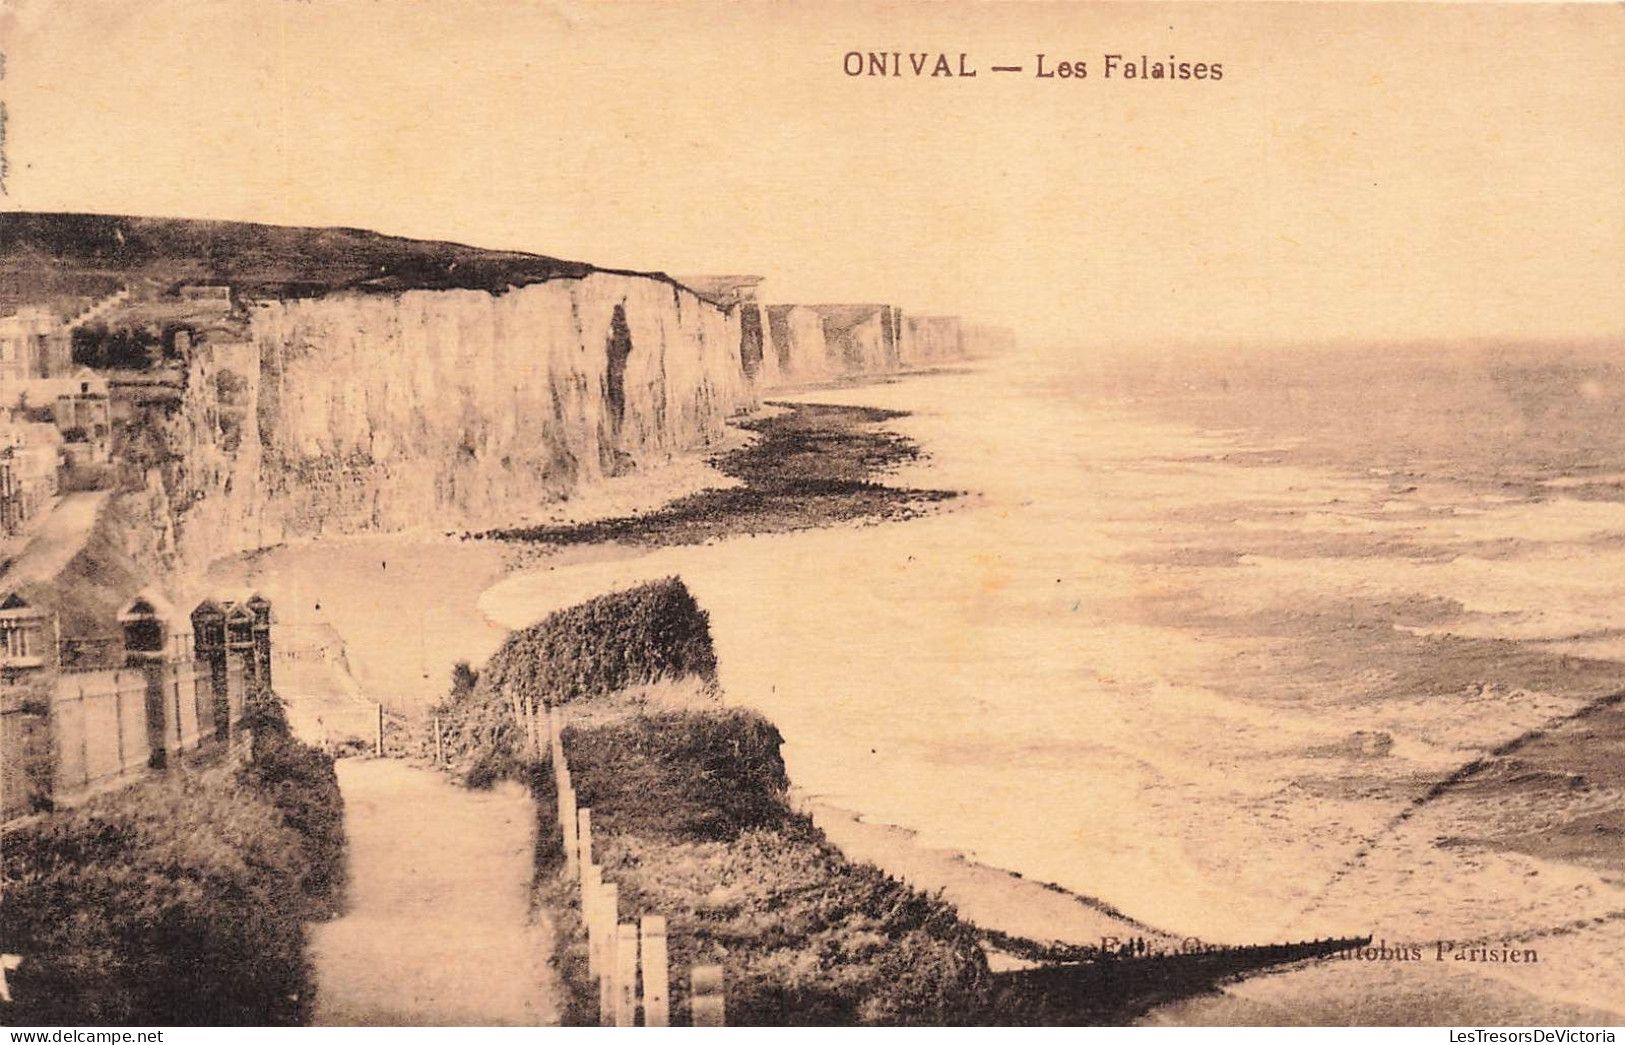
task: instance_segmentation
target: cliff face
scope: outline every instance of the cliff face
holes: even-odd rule
[[[728,417],[756,405],[759,390],[817,383],[953,359],[977,348],[952,317],[908,317],[886,304],[761,306],[755,300],[758,276],[697,277],[681,284],[661,274],[618,273],[544,256],[390,237],[364,231],[71,214],[9,214],[0,233],[0,267],[27,305],[116,286],[120,305],[97,319],[101,339],[142,347],[131,366],[152,371],[118,402],[119,507],[129,526],[151,535],[137,564],[155,573],[296,538],[410,528],[508,525],[585,485],[718,440]]]
[[[179,605],[212,560],[300,538],[423,528],[455,529],[512,526],[585,485],[715,443],[730,416],[756,406],[760,391],[894,371],[978,351],[977,337],[949,317],[906,317],[893,305],[759,305],[756,276],[701,277],[680,283],[662,274],[614,272],[539,255],[389,237],[365,231],[110,216],[8,212],[0,226],[0,310],[37,306],[81,317],[90,298],[116,302],[96,312],[87,365],[126,368],[114,393],[113,459],[107,473],[79,476],[99,497],[67,514],[78,552],[66,566],[52,558],[32,573],[15,564],[4,579],[53,611],[88,652],[117,649],[117,610],[136,592],[156,583]]]
[[[909,315],[903,321],[902,354],[905,364],[911,366],[928,365],[961,358],[966,354],[964,332],[958,316]]]
[[[899,364],[896,318],[898,310],[886,305],[852,305],[848,306],[815,306],[823,321],[825,345],[844,374],[882,373],[896,369]]]
[[[958,316],[908,315],[895,306],[876,304],[742,306],[762,314],[759,383],[766,389],[932,365],[977,356],[991,355],[1014,348],[1014,334],[1007,329],[962,323]]]
[[[709,444],[721,436],[726,417],[755,405],[755,391],[741,364],[739,311],[725,312],[673,284],[643,277],[598,273],[532,285],[496,295],[478,290],[426,290],[254,302],[245,340],[198,345],[191,361],[183,405],[169,423],[166,440],[179,455],[166,478],[184,545],[215,556],[302,536],[509,521],[583,484]]]
[[[895,371],[900,363],[898,348],[901,311],[889,305],[862,304],[856,305],[777,305],[760,308],[766,315],[761,382],[766,388],[830,380],[838,377]]]
[[[827,380],[841,372],[836,360],[832,358],[825,340],[823,319],[815,309],[801,305],[774,305],[763,308],[766,315],[766,332],[761,383],[768,388]]]

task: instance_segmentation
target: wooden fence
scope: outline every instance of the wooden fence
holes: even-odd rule
[[[50,794],[51,742],[48,693],[31,687],[9,686],[0,692],[0,823],[33,813]]]
[[[128,777],[147,771],[153,751],[182,749],[187,738],[196,746],[197,720],[195,704],[182,724],[178,715],[171,716],[176,725],[166,730],[162,711],[154,723],[149,721],[148,679],[140,670],[118,670],[62,675],[52,690],[49,709],[54,767],[51,779],[51,798],[60,804],[109,787]],[[167,685],[160,696],[172,697]]]
[[[93,795],[134,782],[151,768],[213,740],[229,741],[240,726],[246,699],[245,666],[234,657],[218,678],[207,662],[185,660],[118,669],[63,673],[32,686],[14,687],[0,697],[0,823],[53,806],[71,806]]]
[[[600,1025],[661,1027],[670,1026],[670,989],[666,918],[659,915],[643,915],[637,922],[621,921],[618,885],[604,878],[603,869],[594,858],[591,808],[579,808],[563,743],[564,713],[561,708],[536,708],[516,699],[511,708],[526,743],[535,758],[547,754],[554,772],[567,879],[578,884],[587,941],[589,976],[598,982]],[[725,1026],[724,978],[722,966],[706,965],[690,969],[690,1005],[692,1026]]]

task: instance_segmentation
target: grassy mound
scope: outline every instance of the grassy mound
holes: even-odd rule
[[[597,728],[567,729],[570,762],[592,767],[613,767],[613,772],[590,772],[590,786],[579,793],[595,808],[602,830],[689,842],[733,838],[746,829],[782,824],[784,814],[783,796],[788,784],[779,750],[782,739],[776,728],[752,710],[730,709],[711,712],[664,712],[606,724]]]
[[[568,728],[565,741],[579,803],[593,810],[596,849],[606,879],[619,885],[622,921],[658,913],[668,918],[674,1022],[687,1021],[687,970],[697,963],[723,965],[730,1025],[940,1025],[984,1022],[992,996],[992,979],[973,929],[959,920],[953,907],[867,865],[850,862],[805,818],[788,809],[779,733],[757,713],[734,708],[645,714]],[[542,874],[541,888],[551,907],[561,910],[559,967],[571,990],[570,1019],[596,1022],[596,995],[586,977],[585,946],[579,935],[578,896],[573,884]]]
[[[0,912],[8,950],[24,955],[23,965],[8,976],[15,1001],[0,1007],[4,1022],[13,1025],[297,1025],[306,1021],[314,994],[305,953],[304,922],[334,911],[343,877],[342,803],[330,760],[290,738],[277,706],[265,700],[254,707],[254,761],[235,770],[224,764],[199,772],[177,770],[6,835]]]
[[[596,271],[593,266],[528,253],[486,250],[453,243],[405,239],[357,229],[293,227],[234,222],[62,213],[13,212],[0,225],[0,256],[16,260],[2,268],[10,295],[24,302],[48,300],[47,291],[100,277],[100,286],[139,279],[161,283],[194,281],[230,283],[238,292],[256,296],[313,296],[341,291],[396,292],[412,289],[478,289],[500,294],[508,288],[559,278],[580,278]]]
[[[552,614],[539,623],[510,635],[489,662],[481,677],[492,689],[538,706],[556,706],[667,677],[695,675],[714,680],[717,664],[709,633],[709,619],[680,580],[674,577],[603,596]]]
[[[530,707],[550,707],[590,700],[634,686],[684,677],[715,683],[716,663],[707,616],[678,578],[669,578],[612,594],[551,614],[540,622],[511,635],[478,673],[463,664],[454,669],[449,698],[433,712],[441,717],[443,742],[450,762],[461,769],[470,785],[486,786],[500,778],[523,778],[522,738],[511,711],[516,703]]]

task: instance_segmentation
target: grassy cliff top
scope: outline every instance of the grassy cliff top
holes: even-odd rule
[[[523,252],[488,250],[449,242],[414,240],[357,229],[291,227],[238,222],[63,213],[0,212],[0,285],[10,306],[37,297],[39,289],[90,276],[173,285],[188,282],[224,283],[251,297],[308,297],[344,290],[385,293],[416,289],[475,289],[493,292],[557,278],[579,278],[605,268]],[[675,284],[663,274],[620,273],[644,275]]]

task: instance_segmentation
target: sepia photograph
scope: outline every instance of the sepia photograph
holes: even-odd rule
[[[1185,1038],[1229,1028],[1429,1028],[1449,1042],[1612,1042],[1625,1014],[1625,7],[1617,3],[849,0],[0,0],[0,1022],[8,1043],[203,1043],[198,1027],[298,1036],[303,1028],[1082,1027]]]

